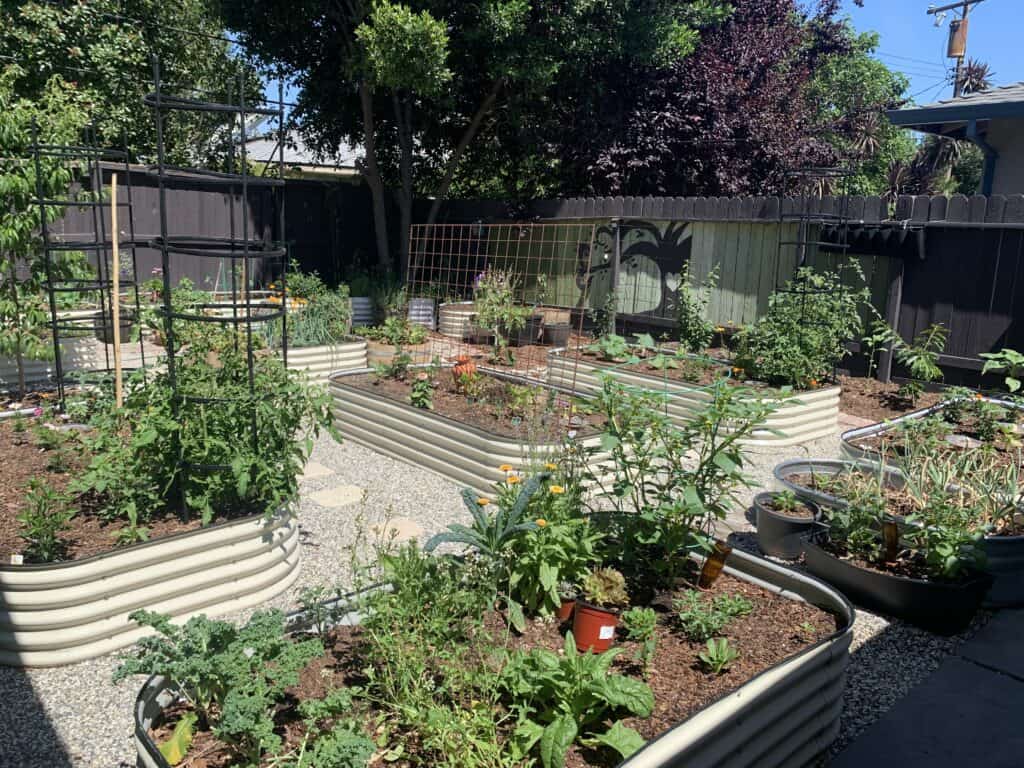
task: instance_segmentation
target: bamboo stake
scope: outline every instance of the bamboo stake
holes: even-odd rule
[[[115,389],[115,401],[118,408],[123,406],[123,387],[122,378],[119,297],[120,285],[120,265],[117,197],[117,174],[112,172],[111,181],[111,221],[112,243],[112,292],[111,301],[113,326]]]

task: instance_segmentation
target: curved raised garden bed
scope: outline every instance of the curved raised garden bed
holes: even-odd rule
[[[131,546],[78,561],[32,566],[0,566],[0,663],[13,666],[59,666],[99,656],[133,643],[146,632],[128,619],[129,613],[141,608],[162,612],[181,620],[198,613],[227,613],[257,605],[287,589],[297,577],[300,554],[298,522],[291,512],[282,512],[268,519],[261,514]]]
[[[804,555],[808,570],[816,576],[837,587],[857,604],[910,622],[939,633],[954,634],[965,629],[979,607],[992,582],[990,574],[977,573],[959,583],[946,583],[922,580],[866,569],[835,556],[822,547],[825,534],[820,533],[806,541]]]
[[[805,601],[833,613],[837,618],[837,632],[760,674],[651,741],[622,764],[619,768],[724,768],[771,768],[807,765],[830,745],[838,731],[855,612],[841,592],[813,578],[740,551],[731,553],[725,572],[776,592],[783,598]],[[145,683],[136,700],[134,715],[135,738],[139,765],[148,768],[170,768],[149,736],[149,730],[175,698],[163,678],[154,676]]]
[[[780,485],[796,494],[798,498],[822,506],[834,508],[845,508],[847,502],[822,490],[813,489],[795,482],[792,478],[805,474],[814,474],[832,477],[854,469],[870,474],[875,474],[882,471],[877,463],[866,461],[834,460],[830,459],[795,459],[782,462],[774,467],[773,474]],[[889,487],[898,489],[904,487],[906,480],[898,469],[885,467],[885,482]]]
[[[362,339],[355,339],[339,344],[309,347],[289,347],[287,354],[288,369],[305,371],[308,380],[313,383],[326,384],[331,374],[335,372],[363,368],[367,368],[367,342]]]
[[[423,409],[345,384],[345,376],[371,373],[368,369],[332,375],[329,386],[333,398],[335,424],[343,437],[404,462],[430,470],[460,485],[470,487],[482,495],[492,495],[496,483],[506,477],[498,467],[504,464],[520,465],[525,458],[557,453],[562,448],[559,443],[532,443],[512,437],[499,436]],[[609,453],[601,451],[590,458],[590,468],[595,470],[609,459]],[[600,445],[600,437],[596,435],[582,440],[587,447]]]
[[[596,364],[567,355],[564,349],[551,350],[548,356],[548,383],[586,394],[600,391],[602,374],[609,374],[625,385],[654,392],[667,393],[669,397],[666,406],[669,417],[683,424],[711,400],[709,387],[668,380],[661,377],[625,370],[612,364],[604,365]],[[796,393],[786,398],[774,398],[779,406],[749,438],[743,441],[745,446],[770,448],[794,445],[833,435],[838,425],[840,386],[830,386],[816,390]]]
[[[990,608],[1000,608],[1024,606],[1024,536],[986,536],[982,542],[987,562],[984,570],[995,579],[983,605]],[[877,437],[899,428],[903,422],[920,419],[942,410],[947,404],[941,403],[929,408],[917,410],[892,420],[846,431],[841,436],[841,448],[843,455],[853,458],[879,462],[880,457],[878,452],[858,446],[857,441],[867,438]],[[987,397],[986,401],[1008,408],[1020,408],[1018,404]]]

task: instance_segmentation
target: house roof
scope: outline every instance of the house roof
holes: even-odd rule
[[[338,169],[354,170],[360,153],[357,149],[344,144],[340,145],[336,158],[320,158],[313,150],[306,146],[296,131],[290,131],[287,135],[284,151],[284,163],[289,166],[297,166],[311,168]],[[276,137],[265,135],[246,141],[246,152],[250,160],[258,162],[277,162],[280,158],[278,142]]]
[[[932,133],[952,135],[961,130],[968,122],[1007,118],[1024,118],[1024,81],[929,104],[887,111],[890,121],[895,125]]]

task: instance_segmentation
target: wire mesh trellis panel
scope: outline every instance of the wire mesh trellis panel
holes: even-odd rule
[[[407,284],[408,318],[431,329],[427,341],[408,352],[415,362],[472,360],[484,370],[539,381],[545,380],[548,355],[554,348],[576,353],[585,340],[584,331],[600,313],[601,307],[593,305],[592,296],[607,292],[601,287],[610,280],[609,254],[597,247],[598,224],[586,223],[461,224],[413,225],[410,232],[410,265]]]

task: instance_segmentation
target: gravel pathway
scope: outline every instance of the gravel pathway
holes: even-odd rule
[[[349,551],[359,532],[390,523],[404,533],[428,535],[446,528],[448,523],[466,518],[455,485],[431,473],[408,466],[351,443],[340,444],[323,437],[315,447],[307,478],[302,481],[300,504],[303,554],[301,572],[296,584],[269,604],[287,610],[297,607],[297,597],[304,586],[345,583],[350,575]],[[109,656],[67,667],[28,670],[0,667],[0,768],[130,768],[135,765],[130,711],[140,683],[136,679],[116,686],[109,681],[117,659]],[[834,755],[939,665],[940,661],[989,617],[983,613],[963,636],[944,638],[858,610],[841,731],[829,754]],[[748,471],[754,486],[742,496],[747,502],[757,490],[772,487],[771,470],[777,462],[789,457],[838,455],[838,436],[796,448],[758,451],[750,456]],[[734,510],[721,530],[740,547],[757,549],[752,526],[744,510]],[[353,493],[353,486],[364,491],[362,500],[331,509],[315,502],[311,495],[328,504],[331,498]],[[247,612],[229,618],[244,619]]]

